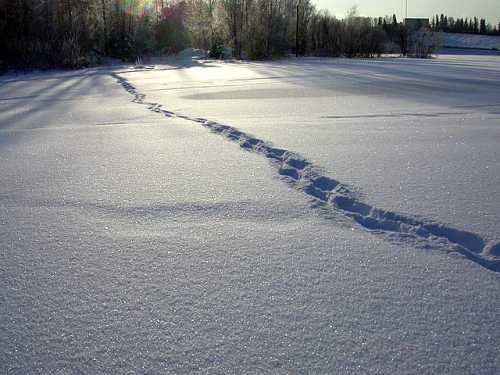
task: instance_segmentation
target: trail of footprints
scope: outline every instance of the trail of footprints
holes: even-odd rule
[[[500,241],[486,241],[479,235],[450,227],[444,224],[429,220],[422,219],[373,207],[359,200],[354,193],[341,183],[323,174],[321,169],[299,155],[293,152],[275,147],[271,144],[250,135],[230,126],[200,118],[194,118],[169,111],[165,109],[158,103],[146,101],[145,95],[140,93],[129,81],[117,74],[111,75],[134,97],[133,102],[148,106],[148,109],[168,117],[175,117],[198,123],[211,131],[239,144],[241,148],[265,156],[277,170],[280,176],[291,185],[313,198],[336,209],[366,229],[372,231],[397,234],[425,240],[428,247],[435,248],[444,246],[451,251],[458,252],[481,265],[496,272],[500,272]]]

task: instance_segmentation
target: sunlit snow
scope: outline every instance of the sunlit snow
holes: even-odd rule
[[[186,58],[139,67],[117,66],[71,72],[38,73],[0,76],[0,373],[62,373],[245,373],[494,374],[500,367],[498,317],[500,299],[498,266],[500,227],[500,56],[445,56],[431,60],[396,59],[364,60],[324,59],[292,59],[266,63],[227,63]]]

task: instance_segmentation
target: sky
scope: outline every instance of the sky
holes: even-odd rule
[[[488,22],[497,24],[500,20],[500,0],[477,0],[473,1],[467,0],[408,0],[408,17],[430,17],[433,15],[443,13],[455,17],[470,17],[476,16],[485,18]],[[404,17],[405,11],[405,0],[312,0],[316,4],[318,9],[328,9],[330,13],[339,17],[344,16],[353,5],[357,5],[360,15],[376,17],[375,16],[391,15],[394,13],[400,18]]]

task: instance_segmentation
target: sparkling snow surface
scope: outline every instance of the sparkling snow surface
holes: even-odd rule
[[[454,252],[428,249],[397,236],[372,234],[348,218],[289,185],[260,153],[248,152],[195,122],[162,116],[136,103],[116,77],[123,77],[142,93],[172,112],[213,120],[235,127],[284,149],[298,152],[374,206],[435,220],[494,239],[500,235],[499,60],[489,57],[464,59],[459,57],[428,61],[393,60],[357,61],[311,59],[263,64],[180,63],[151,70],[107,69],[0,77],[0,374],[314,373],[377,374],[496,374],[500,367],[498,318],[500,310],[500,275]]]
[[[174,112],[216,121],[235,127],[282,148],[297,152],[325,169],[326,174],[357,189],[365,201],[377,207],[430,218],[478,233],[492,239],[500,237],[500,94],[500,56],[474,56],[469,58],[446,57],[434,61],[390,59],[378,61],[310,59],[260,64],[208,64],[190,69],[158,70],[123,75],[150,100],[161,103]]]

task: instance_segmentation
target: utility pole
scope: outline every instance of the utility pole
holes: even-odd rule
[[[297,0],[296,11],[296,44],[295,49],[296,47],[296,57],[300,56],[299,55],[299,12],[300,0]]]
[[[405,16],[405,21],[406,23],[406,19],[408,18],[408,0],[406,0]]]

